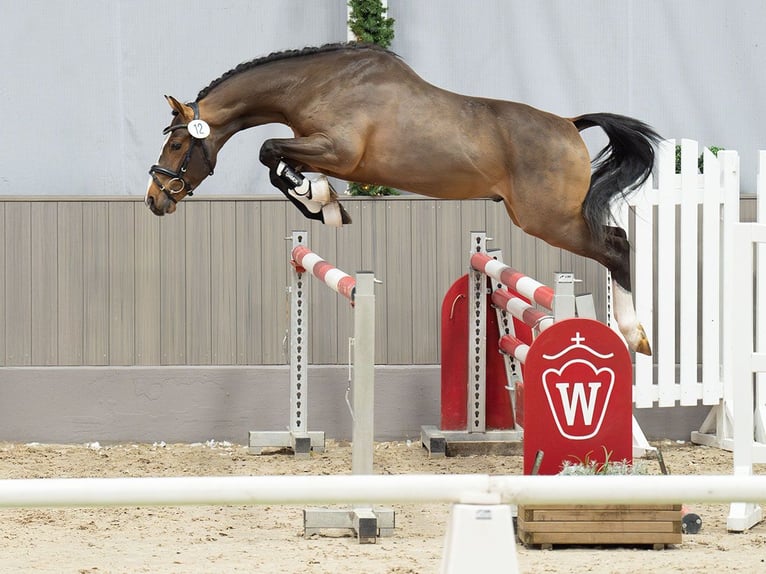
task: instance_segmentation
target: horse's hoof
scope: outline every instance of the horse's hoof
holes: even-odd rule
[[[322,207],[322,216],[324,224],[335,227],[341,227],[343,224],[343,218],[341,212],[341,207],[339,203],[335,202],[327,204]]]
[[[341,213],[342,223],[345,224],[350,224],[352,223],[352,219],[351,217],[339,202],[336,204],[339,206]]]
[[[639,324],[638,328],[639,336],[638,340],[633,350],[637,353],[643,354],[648,356],[652,355],[651,347],[648,339],[645,333],[643,326]]]

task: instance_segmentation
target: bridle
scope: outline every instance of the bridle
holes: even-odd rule
[[[209,171],[208,175],[213,176],[214,170],[207,147],[203,141],[209,134],[209,126],[199,118],[199,109],[196,101],[189,104],[195,114],[192,121],[186,124],[171,125],[163,130],[164,136],[178,129],[187,129],[192,137],[190,145],[177,171],[172,170],[156,164],[151,166],[149,173],[153,181],[158,187],[174,203],[178,202],[174,195],[185,191],[189,197],[193,195],[193,186],[184,179],[193,151],[198,143],[201,147],[204,159]],[[170,178],[164,185],[156,175],[160,174]]]

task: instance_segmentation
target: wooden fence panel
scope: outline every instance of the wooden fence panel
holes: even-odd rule
[[[387,319],[388,360],[390,364],[411,364],[413,359],[413,320],[412,292],[415,288],[413,278],[413,266],[411,245],[413,230],[411,215],[411,202],[389,202],[388,208],[385,237],[377,240],[384,240],[387,248],[386,259],[387,272],[383,280],[389,293]]]
[[[185,210],[186,221],[185,240],[186,251],[185,255],[186,319],[186,341],[187,357],[186,364],[197,365],[206,365],[211,363],[212,337],[211,248],[210,202],[190,203]]]
[[[289,202],[282,201],[278,202],[266,202],[262,205],[260,225],[261,237],[260,242],[261,248],[260,259],[257,265],[259,290],[251,304],[261,305],[261,315],[260,340],[254,342],[262,347],[262,364],[277,364],[284,363],[284,350],[283,341],[287,323],[285,288],[288,263],[285,236],[285,213]],[[294,209],[290,203],[289,208]]]
[[[664,141],[659,150],[658,187],[664,191],[658,195],[657,217],[658,231],[658,245],[674,244],[678,240],[676,216],[676,206],[680,201],[677,193],[668,191],[674,187],[675,171],[675,156],[673,146]],[[659,297],[657,309],[657,322],[655,350],[657,358],[658,380],[675,380],[675,344],[676,306],[672,297]],[[655,274],[658,282],[655,292],[676,293],[676,269],[677,257],[674,251],[663,249],[658,251]],[[660,406],[673,406],[678,398],[677,389],[669,385],[658,388],[658,402]]]
[[[264,263],[261,257],[261,202],[236,201],[235,214],[236,250],[236,317],[231,320],[236,322],[237,364],[261,364],[263,356],[260,343],[262,336],[262,312],[260,279]]]
[[[382,199],[342,198],[355,223],[339,230],[308,221],[285,200],[270,198],[195,198],[180,204],[177,213],[160,219],[150,214],[139,198],[92,199],[88,198],[7,198],[0,203],[3,226],[0,245],[0,365],[256,365],[285,363],[283,342],[287,327],[287,298],[289,242],[284,240],[294,228],[307,230],[311,249],[349,274],[371,269],[383,283],[376,286],[376,363],[381,364],[434,364],[439,362],[439,316],[443,292],[467,270],[468,231],[486,230],[510,264],[551,285],[553,271],[574,271],[581,282],[576,290],[593,292],[598,310],[605,299],[604,270],[596,264],[557,250],[527,235],[510,223],[502,205],[489,201],[439,201],[405,196]],[[311,301],[310,360],[321,365],[347,363],[347,342],[354,322],[350,306],[310,278],[307,283]],[[667,195],[674,214],[680,198]],[[661,283],[676,282],[675,260],[670,276]],[[744,201],[743,220],[754,210]],[[659,400],[656,387],[646,400]],[[675,368],[674,348],[667,363]],[[651,218],[659,218],[660,208],[652,209]],[[675,402],[680,395],[663,399]]]
[[[31,267],[30,249],[32,242],[31,217],[31,203],[8,203],[6,207],[5,230],[6,253],[5,258],[5,291],[6,301],[5,306],[6,366],[20,366],[32,364],[32,332]]]
[[[237,292],[236,271],[237,255],[235,202],[213,202],[210,206],[210,280],[211,302],[211,364],[224,365],[235,365],[237,360]]]
[[[135,340],[135,357],[134,361],[136,365],[162,365],[162,336],[160,320],[162,305],[161,288],[160,255],[164,249],[160,241],[160,221],[164,221],[150,213],[142,203],[136,202],[131,205],[133,209],[133,218],[135,229],[133,238],[135,274],[134,279],[135,289],[134,316]]]
[[[6,259],[6,240],[5,233],[6,225],[5,221],[6,205],[4,202],[0,202],[0,221],[3,225],[3,229],[0,233],[0,269],[2,272],[0,283],[0,318],[6,318],[6,289],[5,285]],[[6,362],[6,325],[0,320],[0,367],[5,366]]]
[[[429,293],[423,292],[423,304],[433,315],[436,325],[433,338],[437,346],[436,356],[440,357],[441,339],[441,306],[443,296],[456,280],[466,274],[468,262],[467,253],[463,252],[464,239],[459,232],[461,219],[461,201],[435,201],[436,228],[434,258],[436,269],[435,275],[436,281],[433,291]]]
[[[722,214],[720,204],[724,192],[719,184],[721,180],[720,163],[709,149],[704,149],[704,183],[701,220],[701,262],[702,266],[701,281],[701,305],[700,314],[702,339],[700,346],[700,361],[702,365],[701,379],[704,383],[702,390],[702,404],[714,405],[722,395],[722,386],[710,383],[720,379],[721,355],[721,341],[719,335],[722,325],[721,308],[723,289],[721,278],[721,259],[711,254],[721,253]],[[739,203],[739,197],[735,201]]]
[[[441,255],[437,239],[436,200],[412,203],[411,216],[412,231],[410,235],[409,246],[412,269],[411,293],[412,307],[411,324],[412,338],[412,364],[433,364],[433,358],[439,355],[439,318],[440,298],[434,295],[445,291],[438,285],[437,268]]]
[[[59,202],[58,207],[58,251],[57,258],[58,280],[58,341],[59,365],[83,365],[83,348],[85,327],[83,312],[84,307],[83,300],[84,283],[83,272],[83,211],[81,202]]]
[[[132,219],[129,226],[114,225],[111,214],[130,207],[129,204],[103,202],[99,203],[82,203],[83,217],[82,239],[83,259],[83,322],[84,326],[83,339],[83,363],[91,365],[132,364],[132,338],[129,345],[126,340],[114,341],[113,349],[122,353],[125,349],[129,355],[124,361],[115,363],[109,353],[110,347],[110,331],[121,331],[126,318],[133,323],[132,308],[126,314],[112,314],[110,307],[110,300],[121,295],[128,282],[127,276],[122,278],[112,277],[114,267],[109,261],[127,261],[127,257],[116,257],[110,252],[114,249],[120,249],[120,244],[133,235]],[[121,229],[123,235],[114,237],[111,230]],[[132,287],[133,281],[133,274],[131,268],[129,282]],[[133,294],[128,295],[132,303]]]
[[[375,333],[376,348],[375,357],[376,364],[388,364],[389,350],[387,332],[387,312],[389,301],[389,290],[386,280],[388,272],[386,253],[387,244],[384,236],[379,230],[385,230],[388,215],[387,202],[365,201],[361,202],[361,228],[368,231],[362,234],[362,269],[373,271],[377,279],[384,283],[375,287],[376,300]]]
[[[698,222],[699,208],[697,192],[699,184],[697,170],[698,145],[695,141],[684,139],[682,143],[682,162],[680,211],[679,270],[680,274],[679,289],[683,295],[680,300],[680,324],[684,332],[698,333],[698,294],[700,285],[697,276],[699,262],[697,249],[699,241],[698,230]],[[681,388],[679,399],[681,405],[695,405],[701,392],[701,385],[697,385],[697,337],[682,336],[679,329],[679,355]]]
[[[136,247],[134,239],[137,231],[134,227],[134,205],[126,202],[114,202],[109,204],[108,230],[106,234],[108,238],[108,272],[107,276],[109,284],[108,314],[109,365],[132,365],[136,359]]]
[[[437,278],[436,291],[429,295],[435,300],[440,301],[442,296],[456,279],[467,273],[467,252],[463,252],[465,239],[460,232],[461,218],[461,202],[455,201],[436,201],[436,221],[435,258],[437,265],[436,272]]]
[[[160,315],[160,331],[161,365],[183,365],[187,362],[186,345],[187,330],[186,303],[187,292],[186,283],[186,210],[178,210],[182,212],[170,217],[164,217],[160,229],[160,242],[156,245],[160,252],[160,291],[154,296],[159,296],[161,302]]]
[[[29,206],[30,285],[23,287],[30,290],[31,334],[31,364],[42,365],[57,365],[59,357],[58,352],[59,333],[58,324],[59,309],[58,292],[58,269],[57,204],[52,202],[45,204],[33,204]]]

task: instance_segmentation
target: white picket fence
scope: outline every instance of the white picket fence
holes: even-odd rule
[[[675,141],[663,142],[659,147],[656,174],[635,192],[617,215],[618,222],[629,230],[634,248],[634,288],[636,309],[653,346],[653,357],[638,355],[635,360],[634,403],[637,408],[710,405],[711,412],[700,431],[692,435],[695,442],[733,448],[731,419],[732,373],[731,342],[737,319],[737,297],[733,277],[736,255],[733,242],[734,225],[739,221],[739,157],[736,151],[720,151],[717,157],[704,148],[704,174],[698,174],[697,161],[699,154],[697,141],[683,139],[681,143],[681,174],[675,174]],[[761,154],[761,174],[766,168],[766,157]]]
[[[766,354],[763,350],[763,342],[766,335],[766,321],[760,320],[758,309],[766,294],[766,275],[761,276],[766,262],[766,228],[763,202],[758,203],[758,223],[739,223],[735,225],[733,239],[738,259],[733,278],[738,287],[737,294],[738,320],[741,328],[736,330],[730,346],[733,360],[732,380],[733,395],[724,397],[724,403],[730,406],[733,421],[734,475],[747,476],[753,474],[753,463],[766,463]],[[727,523],[728,530],[743,531],[760,522],[763,516],[761,507],[753,502],[736,502],[731,505]],[[766,151],[760,153],[759,187],[766,176]],[[759,272],[753,265],[757,261]]]

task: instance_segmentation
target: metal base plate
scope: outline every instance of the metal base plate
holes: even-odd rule
[[[325,433],[322,431],[316,431],[305,433],[295,433],[288,431],[249,431],[249,450],[251,454],[260,454],[266,448],[291,448],[297,458],[308,458],[312,450],[318,452],[323,452],[325,448]]]
[[[429,456],[434,457],[454,456],[476,454],[519,454],[522,447],[523,430],[492,430],[479,433],[471,433],[464,431],[445,431],[431,425],[423,425],[421,429],[421,443],[429,451]]]
[[[377,538],[392,536],[395,525],[395,517],[393,509],[364,507],[366,508],[340,509],[314,508],[304,509],[304,536],[308,537],[319,533],[324,529],[347,529],[355,532],[360,543],[376,543]]]

